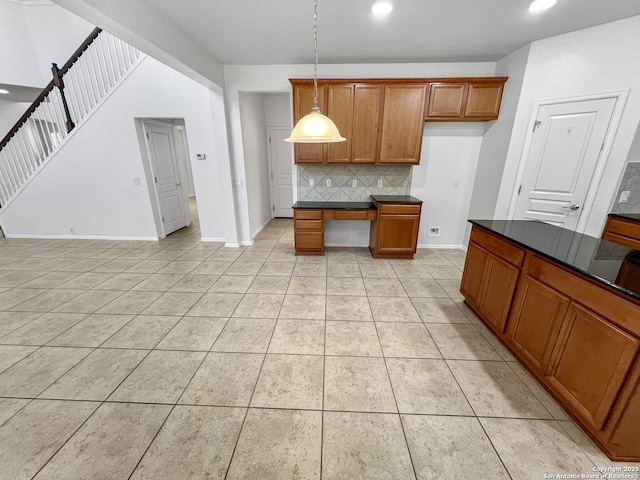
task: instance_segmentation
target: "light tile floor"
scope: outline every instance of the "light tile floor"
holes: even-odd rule
[[[366,249],[330,248],[325,257],[297,257],[293,254],[291,221],[275,219],[262,231],[251,248],[228,249],[219,244],[201,243],[197,222],[159,242],[0,239],[0,479],[8,479],[327,479],[541,479],[546,474],[588,474],[611,463],[462,303],[458,288],[465,253],[458,251],[421,250],[414,261],[373,260]]]

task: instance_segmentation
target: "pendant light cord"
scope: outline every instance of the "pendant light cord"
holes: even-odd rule
[[[318,1],[314,0],[314,27],[313,31],[314,37],[314,50],[315,54],[314,71],[314,92],[312,112],[319,112],[318,97],[318,83],[317,79],[318,57],[317,34],[317,9]]]

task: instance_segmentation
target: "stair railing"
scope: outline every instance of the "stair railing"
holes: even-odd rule
[[[47,159],[71,132],[107,94],[142,55],[140,51],[108,33],[96,27],[66,63],[60,68],[54,63],[52,67],[53,80],[48,84],[4,138],[0,142],[0,208],[6,205],[20,190],[34,173],[40,169]]]

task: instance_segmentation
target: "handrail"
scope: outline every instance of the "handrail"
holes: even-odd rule
[[[12,137],[16,134],[23,124],[24,124],[53,89],[55,85],[55,81],[53,79],[43,90],[7,134],[0,142],[0,151],[6,146]],[[89,46],[98,36],[102,30],[97,26],[83,42],[59,71],[61,77],[65,74]]]
[[[52,67],[53,80],[47,85],[0,143],[0,209],[4,209],[22,190],[36,173],[45,165],[56,149],[64,143],[76,126],[89,117],[91,113],[109,94],[143,55],[139,50],[108,33],[96,27],[61,69],[54,63]]]

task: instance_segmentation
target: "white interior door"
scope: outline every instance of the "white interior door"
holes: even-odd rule
[[[187,200],[181,185],[172,126],[165,124],[144,120],[144,124],[155,187],[161,218],[164,236],[186,226],[190,223],[190,215],[185,207]]]
[[[292,177],[292,168],[291,145],[283,140],[290,135],[290,129],[269,129],[270,155],[272,183],[271,187],[274,217],[293,217],[293,213],[292,206],[294,202],[293,198]]]
[[[557,225],[572,230],[576,229],[599,156],[602,150],[617,98],[599,99],[544,105],[539,108],[535,123],[532,127],[534,131],[515,210],[515,219],[536,219]]]

